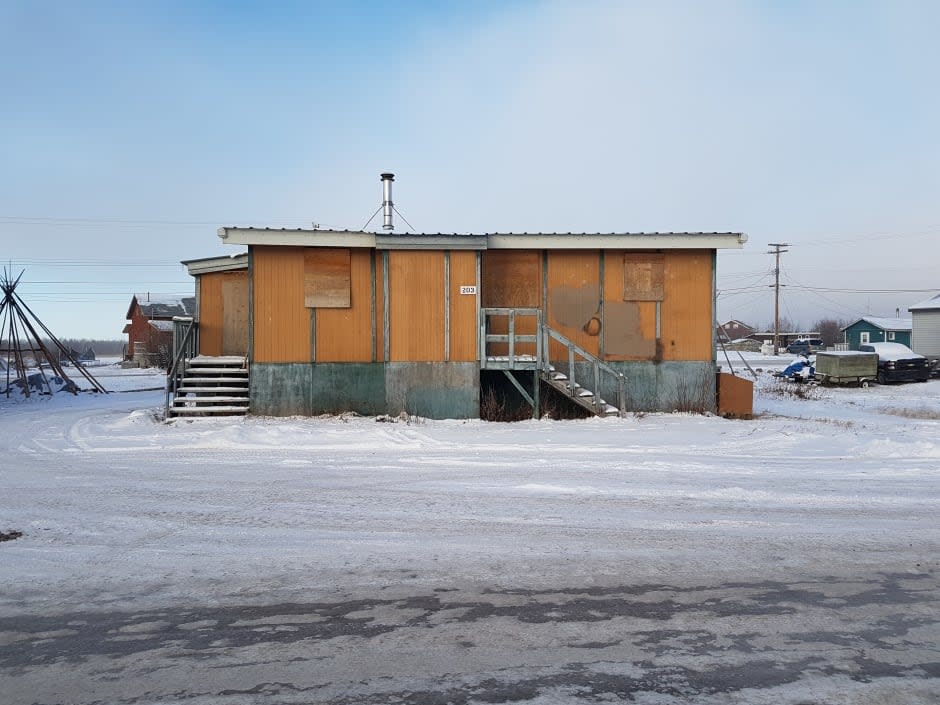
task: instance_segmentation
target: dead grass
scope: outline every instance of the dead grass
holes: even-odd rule
[[[895,416],[912,419],[935,420],[940,420],[940,410],[923,407],[904,408],[888,407],[883,407],[878,410],[882,413]]]

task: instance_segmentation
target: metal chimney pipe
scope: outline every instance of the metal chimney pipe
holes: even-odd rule
[[[394,205],[392,199],[392,183],[394,180],[394,173],[382,173],[380,176],[383,183],[383,210],[384,216],[383,229],[390,230],[394,230],[393,217],[393,211]]]

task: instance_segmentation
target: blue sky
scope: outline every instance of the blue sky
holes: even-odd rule
[[[736,230],[750,234],[745,251],[719,253],[719,316],[765,325],[773,316],[770,241],[792,244],[782,260],[782,315],[806,327],[819,318],[890,315],[940,290],[940,156],[938,91],[940,4],[932,2],[540,2],[23,2],[0,0],[0,259],[17,273],[26,268],[20,292],[57,336],[119,338],[132,292],[190,293],[193,285],[178,261],[235,252],[214,234],[220,225],[362,227],[381,201],[380,171],[396,172],[395,205],[419,232]]]

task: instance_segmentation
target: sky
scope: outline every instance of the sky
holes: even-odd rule
[[[744,249],[718,252],[718,317],[766,327],[774,316],[774,260],[768,243],[789,243],[780,266],[780,315],[805,329],[823,317],[852,321],[865,314],[891,316],[939,291],[940,97],[938,92],[940,4],[932,2],[645,2],[520,0],[464,2],[27,2],[0,0],[0,258],[9,273],[23,276],[17,291],[57,337],[119,339],[132,294],[191,295],[194,284],[179,261],[237,253],[215,235],[225,225],[362,229],[381,202],[380,172],[394,171],[397,211],[419,232],[573,232],[742,231],[750,237]]]

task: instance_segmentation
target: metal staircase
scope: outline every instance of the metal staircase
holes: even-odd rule
[[[247,414],[249,405],[249,371],[244,356],[197,356],[183,361],[181,373],[168,379],[168,400],[166,408],[166,417],[195,416],[235,416]]]
[[[544,323],[541,310],[533,308],[480,308],[480,368],[502,370],[515,387],[533,408],[535,418],[539,418],[539,381],[543,382],[565,395],[572,402],[598,416],[622,416],[626,413],[625,376]],[[534,395],[530,395],[511,372],[517,370],[531,370],[535,374]],[[617,398],[616,405],[600,397],[603,379],[608,380],[607,390],[613,390]],[[550,360],[551,340],[563,346],[566,354],[560,359]],[[582,382],[593,385],[588,389]]]

